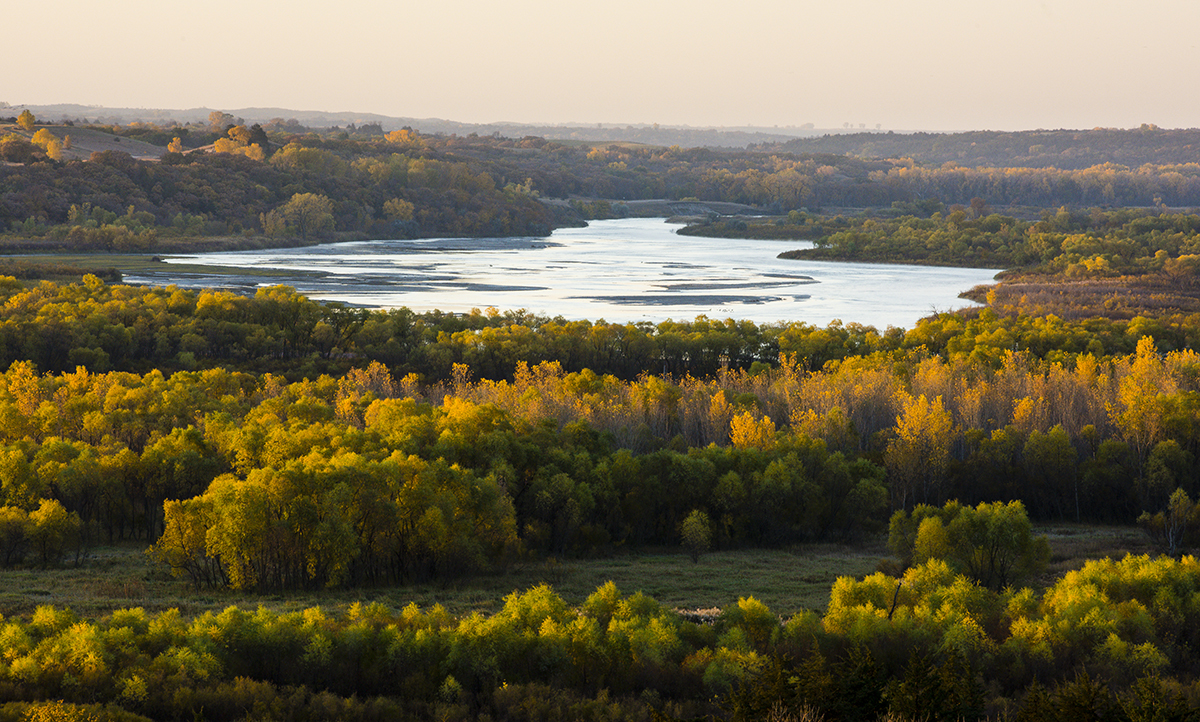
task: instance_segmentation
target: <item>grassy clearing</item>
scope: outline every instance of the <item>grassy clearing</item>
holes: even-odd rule
[[[1067,572],[1081,568],[1087,560],[1108,558],[1120,559],[1128,554],[1153,556],[1161,552],[1139,527],[1099,527],[1071,523],[1040,525],[1034,529],[1035,533],[1047,535],[1051,551],[1051,558],[1043,577],[1037,580],[1039,586],[1048,586]]]
[[[230,591],[194,590],[186,581],[172,578],[168,570],[154,564],[137,544],[95,548],[81,567],[58,569],[25,569],[0,572],[0,614],[29,614],[41,604],[68,607],[85,616],[103,615],[115,609],[138,606],[154,611],[177,607],[188,616],[233,605],[252,608],[262,605],[285,612],[319,605],[336,609],[357,602],[378,602],[397,609],[412,603],[425,607],[440,603],[455,613],[498,611],[506,595],[544,583],[550,585],[571,604],[578,604],[610,579],[625,593],[644,592],[670,608],[722,608],[745,596],[755,596],[781,615],[789,616],[802,609],[824,609],[833,583],[839,575],[863,576],[872,572],[886,552],[880,544],[861,547],[814,545],[787,550],[747,550],[710,553],[694,564],[682,550],[659,550],[592,560],[538,560],[514,564],[504,574],[482,575],[434,584],[257,595]]]
[[[445,583],[257,595],[230,591],[196,590],[151,561],[138,543],[95,548],[81,567],[60,569],[25,569],[0,572],[0,615],[29,615],[39,604],[70,608],[83,617],[100,616],[119,608],[142,607],[152,612],[178,607],[187,617],[236,605],[247,609],[263,606],[276,611],[293,611],[318,606],[339,610],[355,602],[375,602],[397,609],[413,603],[425,608],[440,603],[454,614],[497,612],[507,595],[545,582],[571,604],[577,604],[610,579],[627,595],[641,590],[669,608],[704,609],[729,606],[741,597],[754,596],[784,618],[804,609],[825,610],[832,584],[840,576],[862,577],[872,573],[888,554],[883,538],[858,546],[806,545],[780,550],[755,549],[709,553],[695,565],[681,549],[655,549],[597,559],[527,561],[512,565],[505,573],[464,578]],[[1088,559],[1157,552],[1138,528],[1059,524],[1040,526],[1035,532],[1048,535],[1052,551],[1050,566],[1035,586],[1051,585],[1065,572],[1079,568]]]

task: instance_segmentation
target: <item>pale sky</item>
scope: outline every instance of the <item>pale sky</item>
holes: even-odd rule
[[[739,125],[841,127],[845,122],[901,130],[933,130],[1131,127],[1150,122],[1166,128],[1200,126],[1200,3],[1195,0],[926,0],[607,0],[602,3],[542,0],[296,1],[213,0],[187,4],[174,0],[51,0],[8,4],[4,11],[6,64],[0,83],[0,100],[15,104],[77,103],[112,107],[189,108],[281,107],[298,110],[349,111],[472,122]]]

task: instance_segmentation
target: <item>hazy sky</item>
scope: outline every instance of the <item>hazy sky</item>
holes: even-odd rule
[[[1164,0],[1151,4],[1121,0],[754,0],[738,3],[707,0],[613,0],[585,3],[568,0],[360,0],[348,2],[212,0],[187,4],[174,0],[49,0],[9,4],[5,9],[5,68],[0,85],[0,100],[15,104],[79,103],[119,107],[232,109],[257,106],[442,118],[460,121],[651,123],[734,126],[880,124],[886,129],[1001,129],[1126,127],[1152,122],[1163,127],[1200,127],[1200,1]]]

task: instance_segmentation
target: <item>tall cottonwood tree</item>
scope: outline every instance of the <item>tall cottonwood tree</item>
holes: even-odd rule
[[[906,509],[909,503],[916,501],[927,503],[937,500],[948,466],[954,429],[953,421],[940,396],[931,400],[922,395],[906,400],[896,425],[896,437],[888,447],[884,457],[891,479],[893,502],[899,509]]]

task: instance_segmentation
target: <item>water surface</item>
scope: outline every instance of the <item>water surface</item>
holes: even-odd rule
[[[270,270],[272,275],[247,277],[176,273],[167,265],[161,273],[126,277],[130,282],[243,288],[284,283],[312,298],[385,308],[406,306],[414,310],[468,311],[474,308],[522,309],[564,318],[618,321],[690,320],[699,315],[767,322],[800,320],[823,326],[835,319],[872,325],[910,327],[922,316],[971,304],[957,297],[964,290],[992,280],[996,270],[776,259],[779,252],[809,245],[805,242],[713,239],[675,235],[676,226],[655,218],[594,221],[586,228],[559,229],[546,238],[376,240],[291,249],[197,254],[168,261]]]

